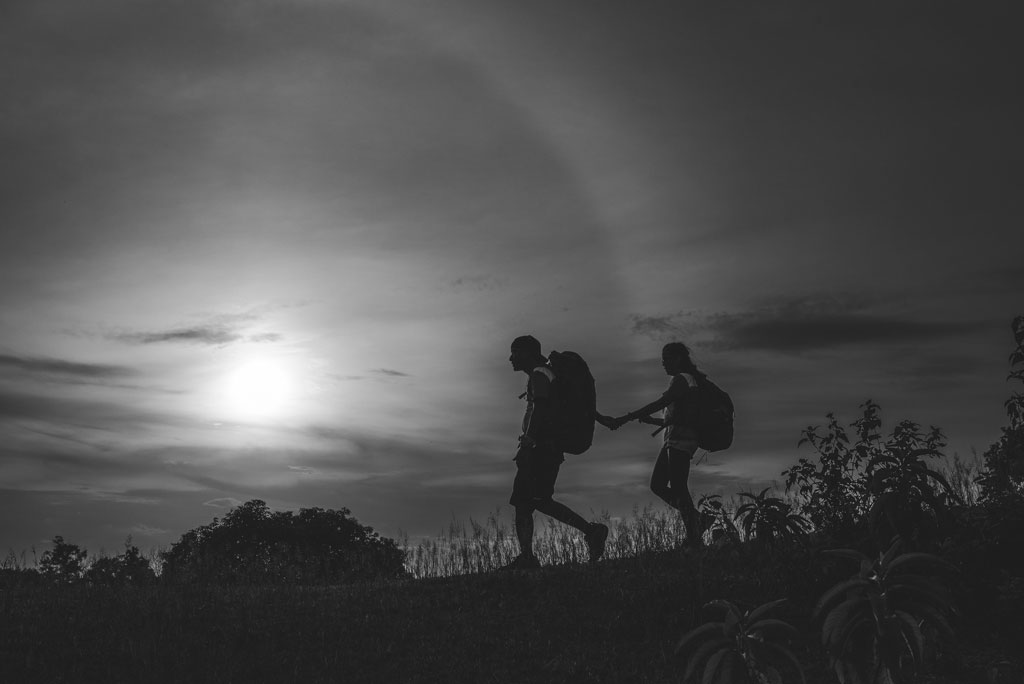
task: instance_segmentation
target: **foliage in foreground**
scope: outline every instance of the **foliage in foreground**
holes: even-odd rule
[[[798,630],[787,622],[780,619],[766,617],[770,613],[787,603],[786,599],[768,602],[744,613],[731,601],[715,600],[704,605],[705,610],[714,610],[722,614],[722,620],[707,622],[684,635],[676,647],[676,653],[686,654],[688,664],[683,677],[684,682],[700,681],[705,684],[752,684],[758,682],[782,683],[781,667],[787,667],[798,675],[801,681],[805,681],[802,666],[787,644],[798,639]]]
[[[815,608],[815,620],[821,623],[822,642],[841,684],[896,684],[913,682],[924,667],[927,648],[935,649],[933,634],[952,642],[954,636],[948,617],[955,612],[948,587],[933,574],[937,570],[952,574],[956,570],[939,557],[924,553],[900,553],[904,542],[898,537],[886,552],[874,561],[858,551],[847,549],[824,551],[824,555],[853,561],[859,564],[859,570],[853,577],[836,585],[820,598]]]

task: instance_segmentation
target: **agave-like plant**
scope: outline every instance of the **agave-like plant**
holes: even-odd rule
[[[710,534],[711,542],[714,543],[724,539],[739,541],[739,533],[725,506],[722,502],[720,494],[705,494],[700,497],[696,507],[701,517],[702,528]]]
[[[801,664],[786,644],[798,637],[797,629],[783,620],[766,616],[786,603],[786,598],[764,604],[744,613],[734,603],[724,600],[711,601],[704,606],[704,610],[713,609],[723,614],[721,620],[706,623],[686,633],[676,647],[676,654],[689,652],[683,682],[695,681],[699,674],[702,684],[782,684],[780,665],[787,665],[797,673],[801,682],[805,682]]]
[[[904,541],[897,536],[886,552],[874,561],[859,551],[848,549],[822,551],[824,555],[858,562],[860,568],[855,575],[831,588],[817,601],[813,618],[821,623],[822,642],[841,684],[899,684],[913,681],[923,668],[929,640],[925,635],[930,630],[951,641],[953,636],[948,617],[956,612],[947,587],[932,574],[921,574],[929,569],[955,573],[955,568],[939,557],[924,553],[901,553]]]
[[[791,541],[801,538],[811,530],[811,523],[804,517],[792,511],[790,504],[779,498],[766,495],[770,488],[766,488],[756,495],[750,492],[739,492],[739,496],[750,500],[738,508],[734,518],[740,522],[746,538],[769,542],[776,540]]]

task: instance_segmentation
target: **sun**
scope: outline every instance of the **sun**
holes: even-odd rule
[[[291,374],[283,363],[269,359],[253,359],[242,362],[227,376],[224,387],[224,395],[225,407],[231,416],[238,419],[264,419],[281,417],[287,410],[292,399],[293,385]]]

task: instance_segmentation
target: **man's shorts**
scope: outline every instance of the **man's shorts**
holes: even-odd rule
[[[552,445],[538,445],[534,447],[521,447],[515,458],[517,470],[509,503],[515,507],[548,500],[553,497],[555,481],[564,458],[562,452]]]

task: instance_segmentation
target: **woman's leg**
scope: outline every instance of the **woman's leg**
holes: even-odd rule
[[[671,506],[678,510],[678,504],[669,483],[670,481],[670,471],[668,453],[667,447],[662,447],[655,464],[652,474],[650,484],[650,488],[652,492]]]
[[[694,546],[700,546],[703,542],[703,531],[700,527],[699,516],[688,487],[688,478],[691,460],[691,454],[685,450],[666,447],[668,467],[671,486],[671,494],[675,499],[675,506],[683,516],[687,532],[687,545]]]

